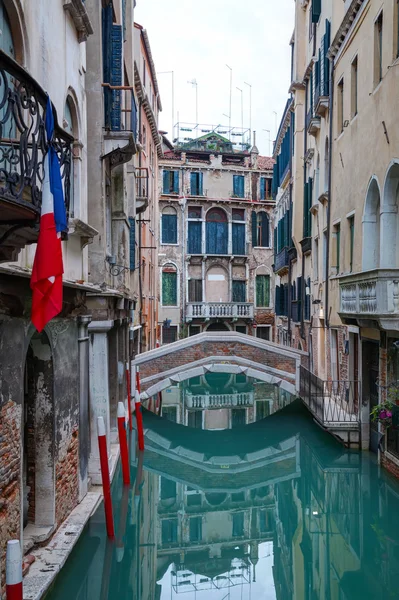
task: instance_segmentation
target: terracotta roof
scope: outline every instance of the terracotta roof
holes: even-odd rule
[[[271,157],[262,156],[258,156],[257,163],[257,168],[260,170],[272,170],[275,162],[273,158]]]

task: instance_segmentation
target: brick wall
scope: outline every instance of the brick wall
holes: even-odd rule
[[[8,539],[20,539],[20,507],[21,503],[20,492],[20,449],[21,407],[12,401],[7,401],[0,410],[0,572],[1,576],[0,589],[5,582],[5,565],[6,543]]]
[[[64,454],[58,458],[55,471],[56,475],[56,519],[57,525],[61,524],[78,503],[78,492],[79,488],[78,479],[78,471],[79,457],[78,452],[79,448],[78,435],[78,430],[74,429],[70,441]]]
[[[258,347],[236,342],[207,341],[198,343],[190,347],[165,354],[156,358],[152,357],[146,362],[140,364],[140,371],[142,380],[148,377],[163,373],[170,370],[205,358],[209,356],[216,356],[226,359],[234,356],[241,357],[254,362],[269,366],[273,368],[293,374],[296,372],[296,360],[283,354]],[[302,361],[305,367],[308,363],[307,357],[302,357]],[[144,383],[143,390],[149,385]]]

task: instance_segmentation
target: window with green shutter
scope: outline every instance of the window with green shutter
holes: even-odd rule
[[[270,307],[270,275],[256,275],[256,303],[257,307]]]
[[[134,218],[130,217],[129,216],[130,234],[130,238],[129,242],[130,248],[130,269],[131,271],[135,270],[135,264],[136,248],[135,237],[136,222]]]
[[[190,194],[196,196],[203,196],[203,174],[200,172],[192,172],[190,175]]]
[[[162,302],[163,306],[177,306],[177,272],[175,266],[167,266],[163,268],[162,275]]]
[[[244,198],[244,176],[242,175],[234,175],[233,178],[233,196],[236,197]]]

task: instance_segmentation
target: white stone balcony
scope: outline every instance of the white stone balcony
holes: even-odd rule
[[[254,319],[254,305],[250,303],[220,302],[201,302],[197,303],[188,303],[186,307],[186,320],[189,322],[195,319],[202,319],[209,320],[213,318],[238,320],[239,319]]]
[[[382,329],[390,329],[399,330],[399,269],[374,269],[369,271],[347,275],[340,277],[340,317],[354,318],[365,320],[377,320]]]
[[[195,395],[187,393],[186,398],[187,407],[189,408],[202,410],[209,409],[215,409],[235,407],[246,407],[253,406],[254,402],[254,392],[241,392],[243,393],[219,394],[213,394]]]

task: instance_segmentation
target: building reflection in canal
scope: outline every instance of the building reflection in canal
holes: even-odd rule
[[[146,452],[135,459],[132,473],[137,480],[130,490],[124,507],[120,481],[115,482],[116,522],[120,528],[115,544],[106,543],[102,506],[96,513],[51,593],[49,598],[163,600],[175,599],[246,600],[347,600],[399,598],[397,580],[399,573],[399,488],[396,482],[385,476],[366,453],[348,452],[317,427],[301,404],[296,401],[266,420],[257,422],[235,431],[197,432],[160,418],[146,413]],[[200,453],[197,436],[203,436],[204,449]],[[235,447],[228,436],[234,433]]]

